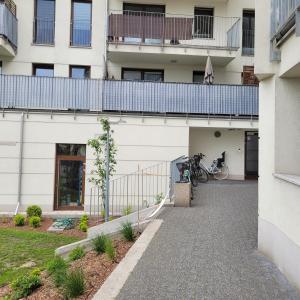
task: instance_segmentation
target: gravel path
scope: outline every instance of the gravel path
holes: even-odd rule
[[[233,300],[238,299],[265,300],[292,300],[300,299],[298,292],[291,287],[285,278],[274,265],[256,252],[257,242],[257,182],[242,182],[211,183],[202,185],[196,190],[192,208],[166,208],[160,217],[164,222],[136,267],[128,279],[118,298],[127,300],[142,299],[178,299],[182,300],[189,299]]]

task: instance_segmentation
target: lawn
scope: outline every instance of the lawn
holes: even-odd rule
[[[18,275],[26,273],[30,269],[38,267],[42,270],[44,269],[47,263],[54,255],[54,251],[56,248],[79,240],[79,238],[66,236],[50,233],[12,229],[0,229],[0,287],[10,282]],[[37,265],[33,267],[20,267],[29,262],[33,262]]]

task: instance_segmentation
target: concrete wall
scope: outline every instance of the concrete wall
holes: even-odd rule
[[[73,114],[55,114],[51,117],[48,113],[31,113],[25,114],[24,123],[24,137],[23,166],[21,200],[23,210],[27,205],[35,203],[42,206],[45,211],[53,211],[54,190],[55,156],[56,143],[63,143],[86,144],[88,140],[100,132],[100,126],[96,115],[84,115],[79,113],[75,120]],[[189,127],[244,128],[258,129],[258,122],[242,121],[236,121],[212,120],[190,119],[187,123],[185,118],[137,117],[126,117],[122,118],[126,123],[113,126],[115,140],[117,147],[117,168],[116,177],[137,171],[138,167],[143,168],[162,162],[170,161],[180,156],[189,154]],[[5,113],[0,119],[0,211],[11,211],[15,209],[17,201],[17,196],[21,117],[21,113]],[[94,157],[91,149],[87,147],[86,160],[86,202],[89,198],[90,184],[88,180],[93,167]],[[117,121],[117,117],[110,116],[110,120]]]
[[[209,167],[214,159],[221,157],[221,153],[226,150],[226,163],[229,169],[229,178],[237,180],[243,180],[245,175],[245,167],[244,169],[245,161],[245,131],[241,129],[231,130],[233,129],[221,129],[215,128],[211,129],[199,128],[191,128],[190,133],[190,150],[189,148],[190,155],[198,154],[200,152],[206,155],[206,161]],[[214,136],[215,131],[220,131],[221,137],[217,138]]]

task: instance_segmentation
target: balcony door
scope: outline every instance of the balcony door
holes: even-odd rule
[[[206,8],[196,7],[194,11],[194,36],[195,38],[206,39],[211,39],[213,38],[214,24],[214,9],[212,8]]]
[[[86,159],[85,152],[85,145],[63,144],[57,144],[56,149],[56,165],[55,188],[55,201],[54,208],[57,210],[83,210],[84,206],[84,199],[85,177],[85,163]]]
[[[129,30],[126,34],[127,37],[124,37],[124,41],[130,43],[160,44],[163,38],[163,23],[165,11],[165,6],[163,5],[131,4],[133,3],[123,3],[123,14],[129,18],[124,19],[124,23],[125,31]]]
[[[245,172],[246,178],[257,178],[258,176],[258,157],[259,141],[258,132],[246,132],[245,135]]]
[[[253,56],[254,54],[254,50],[255,44],[254,46],[255,38],[255,13],[256,12],[247,10],[243,12],[243,30],[242,47],[242,51],[243,55]]]

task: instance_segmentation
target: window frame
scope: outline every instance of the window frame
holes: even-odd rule
[[[40,0],[34,0],[34,13],[33,30],[33,36],[32,43],[35,45],[48,45],[53,46],[55,45],[55,41],[56,33],[55,35],[56,27],[56,0],[52,0],[54,3],[54,10],[53,27],[53,42],[49,43],[38,43],[37,40],[37,22],[36,24],[37,17],[37,13],[38,1],[42,1]]]
[[[215,8],[213,7],[194,6],[194,17],[193,34],[194,38],[203,39],[214,39],[214,32],[215,24],[214,26],[215,18]],[[197,33],[195,32],[199,29],[196,28],[197,25],[196,16],[203,16],[212,17],[211,28],[209,32],[207,33]],[[209,11],[211,12],[211,16],[210,14],[200,14],[196,13],[197,10]],[[208,36],[205,36],[206,35]]]
[[[121,75],[121,80],[127,80],[125,79],[124,78],[124,72],[129,71],[136,71],[141,72],[141,80],[138,81],[144,81],[145,73],[148,72],[161,72],[162,77],[162,81],[145,81],[147,82],[164,82],[165,78],[164,77],[164,70],[162,69],[154,69],[136,68],[122,68]]]
[[[90,79],[91,77],[91,66],[85,65],[69,65],[69,78],[76,79]],[[78,69],[85,69],[85,74],[87,74],[89,75],[83,78],[80,78],[72,77],[72,70],[73,68]]]
[[[93,21],[93,0],[71,0],[71,12],[70,21],[71,19],[70,28],[70,41],[69,43],[70,47],[81,48],[92,48],[92,43],[93,25],[92,27]],[[73,32],[74,14],[74,4],[75,2],[80,3],[90,3],[90,41],[89,45],[75,45],[73,41]]]
[[[193,73],[193,84],[202,84],[204,83],[205,71],[203,70],[194,70]],[[195,80],[195,76],[196,76],[199,75],[203,76],[203,82],[196,82]]]
[[[33,63],[32,66],[32,76],[39,77],[44,77],[53,78],[54,76],[54,64],[35,63]],[[53,70],[53,76],[40,76],[36,75],[36,70],[38,69]]]

